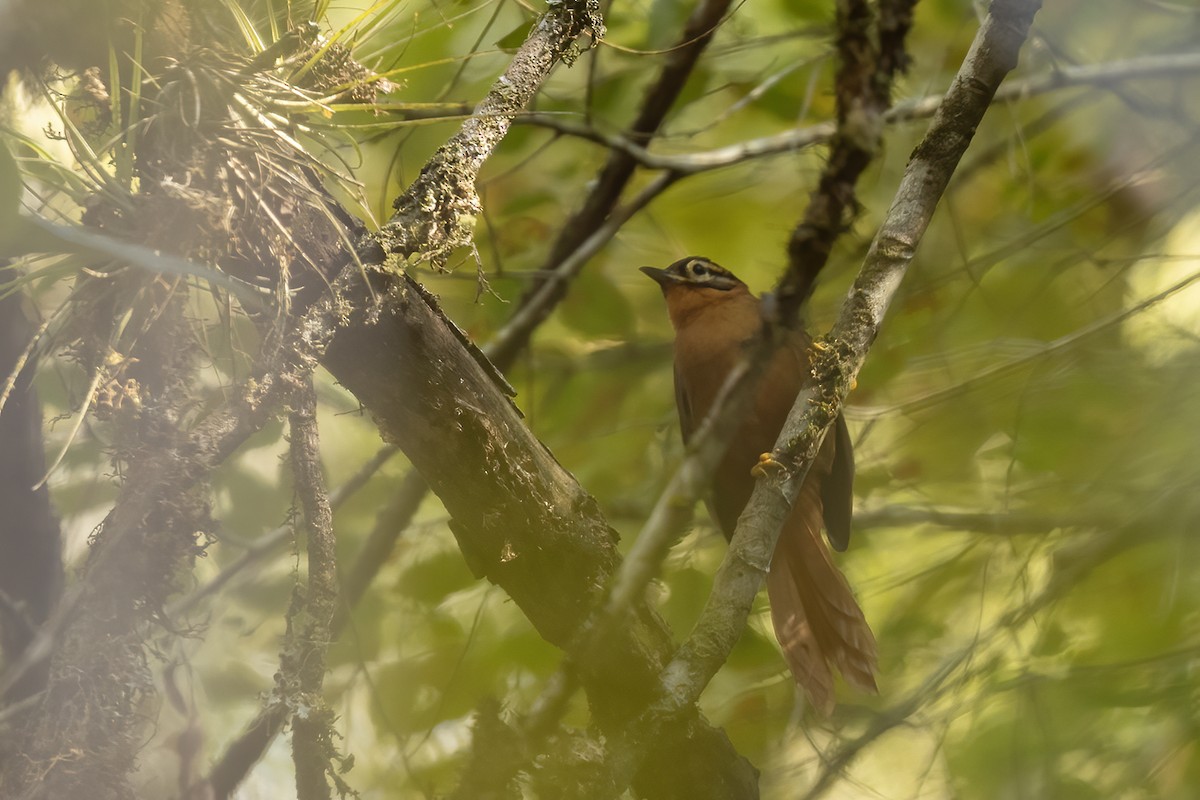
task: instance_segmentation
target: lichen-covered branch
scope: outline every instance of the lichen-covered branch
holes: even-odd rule
[[[604,28],[598,0],[557,0],[538,21],[506,69],[461,129],[430,158],[413,184],[394,202],[396,212],[379,234],[379,243],[395,265],[413,262],[428,262],[440,267],[453,250],[470,243],[475,222],[482,209],[475,185],[479,170],[510,128],[514,116],[527,105],[557,62],[575,58],[578,38],[588,32],[595,41],[603,36]]]
[[[322,694],[328,648],[332,639],[332,624],[338,601],[338,586],[332,512],[325,487],[316,417],[317,408],[315,391],[310,378],[306,386],[295,393],[289,418],[291,465],[299,507],[298,530],[304,533],[307,556],[307,579],[304,587],[296,587],[287,621],[287,630],[279,675],[279,690],[292,710],[293,754],[299,800],[327,800],[331,796],[328,776],[343,788],[333,761],[338,758],[333,739],[334,714],[325,703]]]
[[[211,525],[204,493],[197,488],[207,474],[274,415],[277,401],[292,380],[281,372],[261,372],[253,390],[246,391],[232,410],[214,414],[185,435],[175,428],[178,409],[190,402],[185,365],[177,364],[153,406],[137,413],[121,494],[97,535],[84,572],[28,647],[30,657],[11,665],[0,683],[10,687],[51,655],[48,690],[19,748],[0,770],[5,795],[25,798],[68,797],[84,786],[89,797],[127,797],[127,776],[133,768],[144,720],[137,704],[150,689],[141,633],[174,590],[179,570],[201,551]],[[178,309],[163,315],[156,346],[164,352],[188,353],[180,338],[187,336]]]

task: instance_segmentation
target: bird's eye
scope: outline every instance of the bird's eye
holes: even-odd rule
[[[690,270],[693,275],[697,277],[701,277],[710,274],[710,270],[701,262],[692,262],[690,265]]]

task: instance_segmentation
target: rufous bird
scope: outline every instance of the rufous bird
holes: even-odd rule
[[[833,667],[858,690],[876,693],[876,641],[845,577],[834,563],[821,532],[823,526],[833,547],[840,551],[848,545],[852,510],[853,452],[846,423],[840,414],[808,473],[778,539],[766,581],[774,629],[794,679],[821,713],[828,715],[835,706]],[[762,302],[730,271],[702,257],[687,257],[663,269],[642,266],[641,270],[661,286],[674,332],[674,372],[677,407],[685,444],[708,412],[730,371],[739,363],[764,327]],[[810,368],[811,338],[797,330],[772,356],[758,386],[749,415],[740,425],[714,475],[708,507],[728,540],[752,492],[761,457],[770,452]]]

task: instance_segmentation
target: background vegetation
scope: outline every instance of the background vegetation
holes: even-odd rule
[[[702,711],[762,773],[763,797],[1190,798],[1200,783],[1197,670],[1200,659],[1199,493],[1200,363],[1200,139],[1200,13],[1193,4],[1129,0],[1057,0],[1039,12],[1018,69],[977,133],[875,343],[846,411],[858,451],[855,539],[841,560],[880,642],[880,696],[844,695],[832,720],[804,708],[773,642],[764,596],[733,656],[702,697]],[[822,146],[798,142],[756,158],[735,148],[819,126],[833,118],[832,4],[778,0],[735,4],[722,19],[652,143],[625,136],[696,3],[668,0],[607,3],[603,43],[555,72],[482,170],[473,247],[456,250],[444,270],[410,268],[474,342],[488,343],[504,330],[525,291],[563,261],[552,249],[615,150],[642,162],[623,196],[657,192],[584,261],[564,300],[505,371],[529,427],[590,493],[627,546],[682,455],[674,412],[669,327],[658,290],[635,269],[701,253],[735,271],[758,291],[769,290],[786,261],[786,243],[824,162]],[[337,750],[354,758],[345,780],[366,798],[436,797],[455,790],[471,750],[473,714],[495,702],[506,719],[526,713],[562,660],[502,590],[471,575],[436,497],[428,496],[386,555],[329,653],[323,692],[336,716]],[[286,529],[296,504],[283,419],[274,419],[211,473],[212,539],[145,640],[152,685],[138,707],[147,722],[132,783],[142,797],[180,797],[238,737],[275,685],[292,588],[306,565]],[[260,83],[295,127],[271,127],[328,167],[328,190],[373,229],[508,63],[539,9],[506,0],[318,5],[228,0],[210,8],[227,58],[253,56],[309,16],[365,70],[339,72],[334,84],[383,75],[363,95],[319,103]],[[96,194],[137,187],[137,139],[115,137],[136,81],[112,65],[105,27],[75,19],[46,32],[52,61],[8,85],[3,135],[25,187],[0,186],[30,214],[75,227]],[[806,313],[810,331],[829,328],[929,115],[915,104],[944,92],[974,36],[982,10],[962,0],[921,1],[907,47],[913,62],[893,94],[913,118],[889,122],[882,152],[859,184],[860,215],[838,244]],[[43,346],[36,381],[44,416],[50,495],[61,522],[68,582],[122,486],[119,421],[78,413],[95,388],[88,362],[65,334]],[[375,529],[397,525],[387,513],[410,471],[403,455],[379,456],[379,431],[351,393],[317,371],[318,420],[328,487],[343,490],[333,521],[343,578]],[[185,321],[200,353],[195,408],[219,407],[247,377],[261,330],[203,274],[189,274]],[[651,592],[677,638],[693,625],[726,546],[700,510]],[[10,277],[33,321],[60,319],[92,253],[59,241],[15,261]],[[282,797],[296,778],[282,737],[238,789],[238,798]],[[92,65],[112,92],[109,109],[81,89]],[[582,693],[571,698],[563,723],[582,730],[591,719]],[[179,51],[206,42],[193,29]]]

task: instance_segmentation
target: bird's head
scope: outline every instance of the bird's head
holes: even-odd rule
[[[704,257],[692,256],[678,260],[664,269],[644,266],[639,269],[660,285],[665,298],[671,318],[676,328],[685,320],[705,307],[732,299],[749,296],[748,286],[728,270]]]

